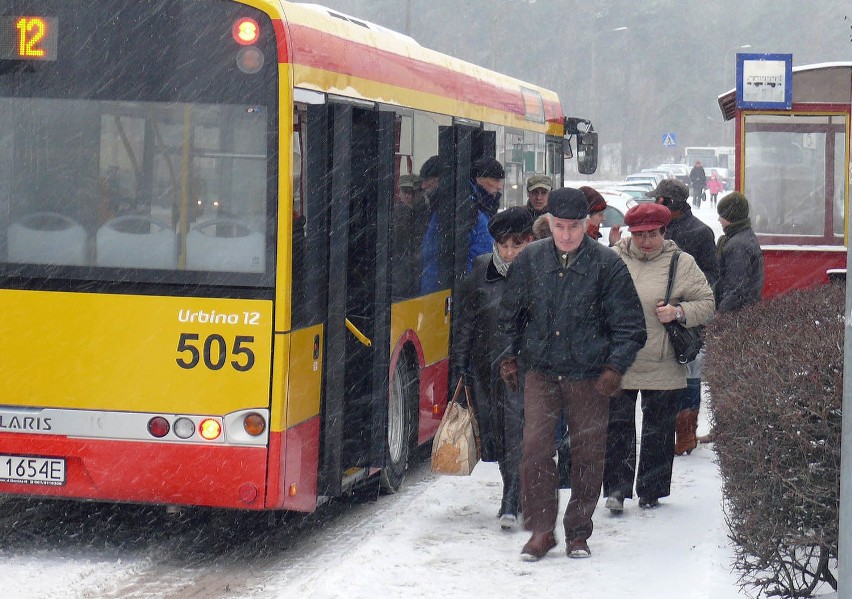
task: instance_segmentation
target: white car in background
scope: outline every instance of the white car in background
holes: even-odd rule
[[[689,179],[689,174],[691,169],[687,164],[671,163],[658,165],[657,170],[662,170],[671,173],[673,177],[688,185],[690,184]]]
[[[653,199],[646,196],[645,193],[653,190],[657,187],[649,183],[631,182],[633,183],[623,183],[615,185],[610,188],[609,189],[623,193],[628,195],[638,202],[653,201]]]
[[[605,245],[609,246],[609,233],[612,226],[620,226],[622,237],[626,236],[627,232],[624,223],[624,217],[627,211],[632,207],[639,204],[636,200],[627,194],[616,190],[603,188],[597,190],[607,203],[604,219],[600,228],[600,232],[602,236],[598,241]]]
[[[634,173],[627,176],[624,181],[626,183],[632,183],[634,182],[651,184],[653,188],[665,178],[661,175],[653,173]]]

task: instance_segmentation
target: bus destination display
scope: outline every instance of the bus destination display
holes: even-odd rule
[[[57,29],[58,21],[57,17],[35,16],[0,16],[0,60],[30,60],[53,61],[57,60]]]

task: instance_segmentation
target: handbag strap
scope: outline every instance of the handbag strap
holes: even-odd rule
[[[454,393],[447,407],[452,404],[457,402],[461,391],[464,386],[464,380],[461,376]]]
[[[681,250],[676,250],[673,255],[670,262],[668,278],[667,288],[664,301],[664,305],[668,305],[669,301],[673,287],[674,280],[678,261]]]
[[[470,389],[464,384],[464,376],[460,377],[460,378],[452,398],[447,407],[447,412],[453,403],[459,403],[458,399],[462,389],[464,389],[467,406],[467,410],[471,420],[476,446],[481,452],[481,443],[478,423],[475,410],[470,393]]]
[[[466,407],[475,418],[475,412],[469,388],[464,383],[464,377],[460,377],[459,381],[451,400],[447,405],[448,410],[451,404],[456,403],[461,405],[458,400],[462,389],[464,389],[467,406]]]

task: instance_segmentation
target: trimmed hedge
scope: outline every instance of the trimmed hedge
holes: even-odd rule
[[[838,537],[845,284],[834,284],[811,290],[796,292],[732,313],[719,314],[707,332],[707,346],[703,377],[709,389],[717,458],[723,483],[724,510],[731,538],[735,543],[736,563],[743,591],[749,586],[765,596],[808,597],[822,582],[837,586],[831,570],[836,567]]]

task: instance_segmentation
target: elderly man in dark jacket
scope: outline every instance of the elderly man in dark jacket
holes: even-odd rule
[[[717,250],[720,268],[720,276],[714,288],[718,311],[729,312],[760,301],[764,282],[764,261],[760,245],[751,227],[748,201],[744,195],[738,192],[733,192],[718,202],[717,210],[724,234],[719,240]]]
[[[525,414],[521,485],[524,525],[533,534],[522,550],[523,558],[537,561],[556,545],[554,534],[558,503],[557,467],[553,460],[555,439],[553,434],[560,412],[567,414],[571,448],[572,493],[563,518],[567,554],[571,557],[587,557],[591,554],[587,541],[593,531],[592,518],[602,482],[610,397],[619,390],[621,378],[646,340],[645,320],[636,289],[625,264],[614,252],[591,239],[586,233],[588,205],[585,195],[577,189],[563,188],[551,192],[549,199],[551,237],[532,243],[514,261],[509,271],[498,324],[507,349],[501,364],[501,376],[510,388],[518,386],[518,364],[526,373],[524,394]]]
[[[718,279],[719,271],[716,253],[715,234],[709,226],[694,216],[688,202],[689,190],[685,183],[675,179],[666,179],[659,183],[656,189],[646,192],[646,197],[656,198],[656,203],[664,205],[671,211],[672,219],[666,230],[665,238],[675,241],[679,248],[693,257],[712,288]],[[691,452],[698,444],[696,433],[700,408],[703,352],[698,357],[687,365],[687,387],[681,392],[676,420],[676,433],[675,454],[680,455]]]

